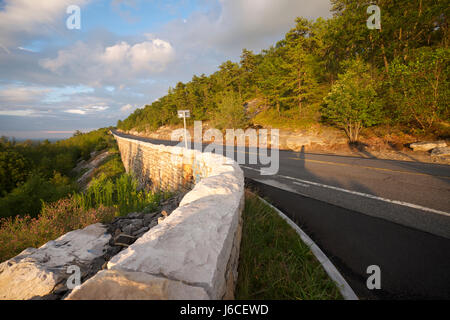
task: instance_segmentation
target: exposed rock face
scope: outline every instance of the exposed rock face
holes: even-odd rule
[[[281,129],[279,131],[279,149],[287,149],[297,151],[301,151],[302,147],[305,148],[310,147],[313,145],[321,146],[340,145],[347,145],[348,140],[342,131],[330,128],[321,128],[320,131],[316,129],[310,130],[299,130],[293,131]],[[155,131],[148,131],[140,132],[133,130],[125,131],[125,133],[138,136],[155,139],[171,140],[171,134],[175,128],[165,127],[161,127]],[[251,102],[247,106],[254,112],[258,113],[257,109],[255,109]],[[194,136],[193,128],[187,128],[192,138]],[[215,143],[221,144],[225,144],[225,141],[216,140]],[[206,130],[210,127],[207,123],[202,129]]]
[[[447,145],[445,141],[437,141],[433,142],[421,142],[413,143],[409,146],[415,151],[424,151],[426,152],[431,150],[435,148],[446,147]]]
[[[450,147],[438,147],[433,149],[431,155],[434,157],[442,157],[450,156]]]
[[[203,288],[189,286],[181,282],[138,272],[130,272],[114,270],[103,270],[83,284],[83,288],[75,288],[66,300],[164,300],[185,300],[189,299],[196,300],[207,300],[208,296]]]
[[[28,299],[38,296],[44,296],[51,293],[56,286],[64,281],[71,275],[67,273],[67,268],[72,265],[76,265],[80,267],[82,271],[86,272],[89,265],[97,258],[103,256],[111,236],[106,233],[106,227],[100,224],[94,224],[83,229],[70,232],[53,241],[49,242],[37,249],[31,248],[27,249],[17,256],[0,264],[0,299],[15,299],[19,300]]]
[[[94,173],[95,168],[96,168],[101,165],[103,161],[105,161],[110,154],[108,151],[106,151],[97,155],[95,153],[91,153],[92,160],[91,158],[91,160],[87,162],[83,160],[76,166],[73,171],[79,174],[82,170],[86,170],[86,171],[77,181],[77,183],[85,189],[88,187],[89,182],[92,178]]]

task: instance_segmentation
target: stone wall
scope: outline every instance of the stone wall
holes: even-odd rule
[[[136,140],[120,137],[115,135],[120,150],[122,161],[126,171],[134,173],[141,185],[156,190],[174,191],[182,189],[186,190],[191,189],[194,183],[194,169],[199,166],[194,166],[196,153],[191,151],[183,154],[183,148],[170,147],[161,145],[156,145]]]
[[[244,174],[235,162],[218,155],[179,148],[162,146],[116,136],[123,162],[127,172],[133,172],[143,186],[149,186],[155,190],[174,191],[188,191],[181,201],[178,208],[139,238],[130,246],[111,258],[105,267],[72,291],[66,298],[70,300],[101,299],[233,299],[236,281],[242,226],[242,212],[244,204]],[[82,266],[86,270],[106,253],[111,236],[106,231],[106,226],[97,223],[82,230],[73,231],[37,249],[30,248],[13,258],[0,264],[0,299],[47,299],[64,286],[68,277],[67,268],[72,265]]]
[[[242,227],[242,212],[244,204],[244,181],[243,172],[236,163],[216,154],[204,153],[177,147],[170,147],[124,138],[115,134],[126,170],[134,173],[143,185],[149,185],[156,189],[172,191],[194,187],[182,200],[179,207],[166,219],[146,233],[131,246],[114,257],[109,262],[106,269],[99,273],[69,295],[69,299],[232,299],[237,278],[237,270]]]

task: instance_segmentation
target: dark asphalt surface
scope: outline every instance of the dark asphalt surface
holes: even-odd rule
[[[406,227],[383,219],[371,217],[360,213],[267,185],[252,181],[247,181],[250,187],[256,190],[260,196],[265,197],[273,204],[286,214],[309,235],[326,254],[344,277],[360,299],[450,299],[450,240],[411,228]],[[369,265],[378,265],[381,270],[381,290],[367,290],[366,281],[369,276],[366,271]]]
[[[450,166],[424,163],[361,158],[288,151],[279,151],[280,170],[275,176],[264,176],[259,173],[260,164],[242,164],[247,181],[271,202],[287,214],[295,222],[304,229],[329,257],[343,275],[360,298],[377,299],[450,299],[450,214]],[[366,267],[377,264],[381,269],[381,290],[367,290],[366,285]],[[118,135],[159,144],[174,145],[179,143],[119,134]],[[250,153],[256,153],[255,149],[246,149],[247,162]]]

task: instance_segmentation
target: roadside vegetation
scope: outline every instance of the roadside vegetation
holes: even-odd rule
[[[296,232],[269,206],[252,193],[246,191],[246,202],[243,214],[243,230],[241,244],[237,286],[235,294],[236,299],[253,300],[330,300],[342,299],[339,291],[334,283],[328,276],[307,245],[304,244]]]
[[[70,231],[85,227],[96,222],[107,222],[118,216],[137,211],[152,212],[157,208],[161,200],[169,196],[139,189],[137,180],[125,172],[115,140],[108,133],[109,129],[105,128],[84,134],[77,132],[72,138],[52,143],[47,141],[39,143],[25,142],[19,143],[3,138],[0,145],[0,180],[8,182],[2,185],[2,196],[0,200],[0,262],[15,256],[28,247],[38,247]],[[73,170],[80,160],[89,160],[93,151],[109,151],[109,156],[96,167],[86,189],[82,190],[76,181],[83,172],[77,173]]]
[[[70,196],[52,203],[44,204],[42,209],[38,217],[33,218],[28,215],[5,218],[0,221],[0,263],[17,255],[24,250],[28,248],[37,248],[49,241],[57,238],[70,231],[82,228],[98,222],[108,222],[112,220],[116,214],[116,208],[100,206],[96,209],[92,209],[86,210],[79,206]]]
[[[115,147],[115,142],[112,136],[108,134],[109,128],[105,128],[87,133],[76,132],[73,137],[52,143],[46,140],[42,142],[25,141],[20,143],[2,136],[0,140],[0,218],[21,215],[37,216],[42,208],[42,202],[53,202],[78,190],[74,174],[72,170],[80,159],[88,160],[92,152],[108,149]]]
[[[98,208],[103,206],[116,208],[117,215],[124,216],[132,212],[140,212],[144,211],[151,212],[157,208],[161,198],[161,194],[149,192],[143,190],[139,190],[137,181],[131,175],[123,173],[116,178],[107,178],[106,174],[102,173],[99,177],[92,180],[90,187],[84,192],[74,194],[74,201],[82,208],[86,210],[93,208]]]
[[[418,137],[423,136],[446,138],[450,137],[450,109],[448,105],[450,93],[450,59],[448,19],[448,5],[446,1],[426,0],[417,1],[403,0],[394,2],[385,0],[376,1],[382,13],[382,29],[368,29],[366,22],[369,16],[366,11],[371,2],[363,0],[332,0],[332,17],[326,20],[321,18],[313,21],[298,17],[293,27],[279,42],[257,54],[244,48],[239,63],[225,61],[214,74],[195,76],[187,83],[180,82],[164,96],[142,109],[138,109],[126,119],[118,122],[118,129],[143,131],[156,129],[164,125],[178,126],[181,122],[177,117],[177,109],[190,109],[192,117],[188,121],[204,120],[219,128],[243,128],[250,126],[276,127],[282,129],[306,129],[312,126],[330,126],[341,129],[347,134],[350,142],[357,141],[363,132],[369,132],[381,137],[398,132]]]

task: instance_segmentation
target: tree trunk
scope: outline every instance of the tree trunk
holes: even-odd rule
[[[301,70],[299,70],[298,77],[298,101],[299,113],[301,116],[302,110],[302,106],[301,89]]]
[[[380,39],[381,43],[382,54],[385,67],[385,71],[388,77],[389,77],[389,68],[388,61],[386,56],[386,52],[384,44],[384,41],[381,35]],[[381,24],[380,22],[380,33],[382,33],[382,29]]]

